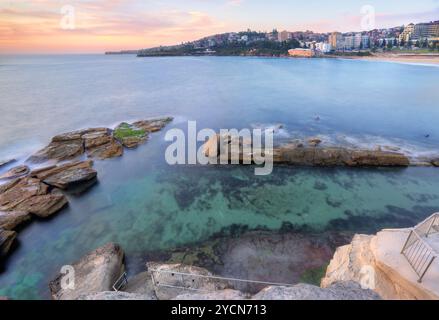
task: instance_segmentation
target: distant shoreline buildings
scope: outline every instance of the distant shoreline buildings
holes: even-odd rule
[[[290,55],[315,56],[331,54],[344,54],[378,52],[396,49],[412,50],[427,49],[432,51],[439,50],[439,21],[425,23],[413,24],[391,28],[376,29],[362,32],[346,32],[316,33],[310,30],[293,32],[285,30],[279,32],[275,29],[270,32],[260,32],[249,30],[241,32],[233,32],[213,35],[194,41],[171,46],[163,46],[139,50],[139,56],[169,56],[192,55],[245,55],[268,56],[285,56]],[[295,51],[290,49],[300,49]],[[308,50],[312,51],[311,55]]]

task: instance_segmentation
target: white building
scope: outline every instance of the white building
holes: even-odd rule
[[[331,44],[324,42],[320,42],[315,44],[315,48],[316,50],[321,52],[322,53],[329,53],[332,49],[332,48]]]

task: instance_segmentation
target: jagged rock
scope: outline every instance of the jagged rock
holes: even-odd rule
[[[11,182],[11,183],[6,186],[2,186],[5,188],[5,192],[0,193],[0,210],[7,211],[16,210],[17,206],[23,202],[33,197],[48,194],[48,186],[40,182],[40,180],[32,178],[23,178]]]
[[[334,284],[327,288],[321,288],[316,286],[305,284],[300,284],[290,287],[280,287],[276,286],[268,287],[252,297],[253,300],[380,300],[380,296],[371,290],[363,290],[358,283],[350,281],[352,282],[342,282]]]
[[[435,159],[434,161],[433,159],[431,163],[433,164],[433,166],[438,167],[439,167],[439,159]]]
[[[39,163],[44,162],[50,160],[54,160],[58,161],[69,160],[78,157],[84,153],[84,147],[83,142],[81,138],[73,140],[57,140],[62,139],[61,136],[56,138],[58,139],[53,141],[50,144],[33,155],[27,160],[34,163]]]
[[[52,142],[63,142],[75,140],[82,139],[84,135],[89,134],[93,134],[106,133],[110,130],[107,128],[90,128],[86,129],[78,130],[61,134],[56,136],[52,138]]]
[[[0,176],[0,180],[3,179],[13,179],[21,177],[29,173],[30,170],[28,166],[22,165],[20,165],[9,170]]]
[[[98,293],[112,290],[113,285],[123,272],[124,268],[123,261],[124,255],[123,251],[118,244],[110,243],[93,251],[82,258],[76,263],[73,266],[75,274],[75,289],[61,288],[61,281],[64,274],[59,274],[54,280],[50,282],[49,286],[53,300],[75,300],[81,297],[87,296]]]
[[[73,186],[95,179],[97,176],[97,171],[92,168],[93,162],[89,160],[88,161],[76,162],[69,163],[53,167],[49,167],[45,169],[39,169],[31,172],[31,176],[39,179],[43,181],[47,184],[62,189],[67,189]]]
[[[102,160],[117,157],[119,157],[123,155],[123,147],[116,139],[112,138],[106,143],[98,146],[86,148],[87,155],[91,158],[94,158]]]
[[[84,140],[84,145],[86,149],[92,149],[108,143],[111,142],[112,138],[111,134],[110,134],[109,130],[104,130],[106,131],[98,131],[85,134],[80,137]]]
[[[88,156],[92,158],[105,159],[122,156],[123,152],[123,148],[121,144],[114,139],[109,129],[105,130],[96,131],[84,134],[82,137],[84,141],[85,149]]]
[[[202,268],[180,264],[164,264],[149,262],[147,265],[148,272],[154,270],[160,272],[154,272],[154,285],[156,296],[159,300],[170,300],[182,294],[187,293],[187,290],[178,288],[179,287],[186,287],[188,282],[191,284],[191,288],[196,288],[202,291],[214,291],[226,289],[228,287],[228,283],[224,281],[210,278],[185,276],[183,280],[179,275],[172,273],[175,272],[207,276],[213,276],[210,272]],[[159,284],[165,284],[169,286],[174,286],[174,288],[162,286]]]
[[[29,158],[28,161],[39,163],[51,160],[60,161],[73,159],[83,155],[87,148],[89,152],[99,158],[106,158],[116,156],[121,150],[115,151],[115,147],[112,141],[110,130],[107,128],[90,128],[61,134],[53,137],[50,144]],[[108,151],[109,147],[113,148],[112,152]],[[103,148],[104,145],[110,145],[106,148]],[[93,150],[99,148],[99,151]]]
[[[318,138],[309,138],[307,141],[310,146],[315,147],[322,143],[322,140]]]
[[[163,118],[147,120],[143,120],[135,122],[132,124],[136,127],[142,129],[147,132],[151,132],[150,133],[159,131],[165,127],[168,124],[173,121],[173,117],[167,117]]]
[[[156,300],[155,298],[148,295],[123,292],[119,291],[118,292],[114,291],[104,291],[106,292],[101,292],[88,295],[82,295],[77,299],[80,300],[96,300],[100,301],[113,300]]]
[[[0,229],[8,230],[12,230],[14,229],[21,224],[31,219],[31,215],[27,212],[21,211],[10,211],[8,212],[4,211],[0,211]]]
[[[22,202],[14,208],[17,210],[29,212],[39,217],[44,218],[48,217],[61,210],[68,202],[67,198],[62,194],[54,193],[42,195],[32,197]]]
[[[18,178],[1,185],[0,186],[0,194],[1,194],[12,188],[14,186],[21,180],[19,179]]]
[[[17,161],[14,159],[9,159],[7,160],[0,160],[0,167],[5,166],[11,163]]]
[[[16,231],[12,231],[0,229],[0,258],[7,255],[17,235]]]
[[[26,177],[26,178],[17,179],[1,187],[3,187],[0,193],[0,211],[22,211],[31,213],[41,217],[47,217],[57,212],[67,204],[67,199],[63,194],[49,193],[49,186],[43,183],[38,179]]]
[[[411,164],[408,157],[401,153],[372,150],[360,150],[332,147],[321,148],[316,146],[321,139],[314,138],[308,141],[315,146],[311,147],[304,147],[303,144],[292,143],[283,145],[273,149],[273,162],[280,164],[310,166],[399,166],[405,167]],[[223,137],[219,134],[215,134],[207,140],[203,147],[203,154],[209,158],[216,158],[229,153],[229,160],[238,160],[241,164],[244,158],[247,161],[252,161],[255,153],[260,154],[264,154],[265,150],[251,150],[252,142],[236,136],[228,135]],[[232,152],[232,145],[239,146],[239,153]]]

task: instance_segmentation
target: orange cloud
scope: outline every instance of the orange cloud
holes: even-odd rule
[[[126,10],[118,10],[120,6],[126,7],[132,0],[126,1],[118,0],[81,2],[74,7],[74,29],[65,30],[60,26],[63,16],[61,12],[62,4],[44,0],[37,0],[26,6],[20,6],[0,7],[0,52],[50,53],[77,52],[102,52],[107,50],[136,49],[153,46],[178,43],[200,37],[213,32],[221,32],[226,30],[226,26],[205,13],[197,11],[187,11],[138,12]]]

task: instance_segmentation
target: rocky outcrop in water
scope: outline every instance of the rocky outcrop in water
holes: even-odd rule
[[[32,214],[41,218],[46,218],[61,210],[68,202],[67,198],[60,190],[67,190],[71,194],[81,194],[97,181],[97,171],[92,168],[93,164],[92,160],[64,162],[82,157],[85,153],[89,158],[104,159],[122,156],[123,152],[123,146],[115,137],[113,130],[106,128],[90,128],[61,134],[52,138],[50,144],[30,157],[27,161],[35,163],[51,162],[51,165],[38,168],[31,171],[27,165],[20,165],[0,175],[0,179],[10,179],[7,183],[0,185],[0,228],[2,232],[2,251],[6,252],[10,247],[16,236],[14,229],[31,219]],[[144,133],[146,138],[149,133],[159,131],[170,122],[172,118],[136,121],[133,125]],[[0,161],[0,167],[11,163],[16,160]],[[53,163],[63,162],[55,166]]]
[[[305,166],[338,166],[361,167],[406,167],[410,165],[410,160],[406,155],[397,152],[377,150],[367,150],[320,146],[322,142],[319,138],[309,138],[307,146],[303,143],[292,143],[282,145],[273,149],[273,163],[278,164]],[[252,150],[252,142],[233,135],[221,136],[217,134],[208,139],[203,146],[203,152],[206,157],[213,158],[217,158],[228,154],[229,161],[237,160],[242,161],[246,160],[250,162],[254,161]],[[235,143],[239,147],[239,151],[234,151],[231,146]]]
[[[123,272],[124,268],[123,260],[124,258],[124,253],[120,246],[113,243],[108,244],[99,248],[88,254],[72,265],[74,272],[75,284],[74,289],[63,289],[61,285],[63,274],[59,274],[49,285],[53,300],[74,300],[94,294],[107,291],[111,291],[113,285]]]
[[[42,163],[50,160],[59,161],[71,160],[79,157],[86,153],[89,158],[105,159],[122,156],[123,152],[123,145],[128,148],[133,148],[146,141],[149,133],[159,131],[174,119],[168,117],[159,119],[145,120],[134,122],[133,124],[123,123],[117,127],[114,131],[108,128],[92,128],[74,131],[58,135],[52,138],[50,144],[30,157],[28,161],[35,163]]]

